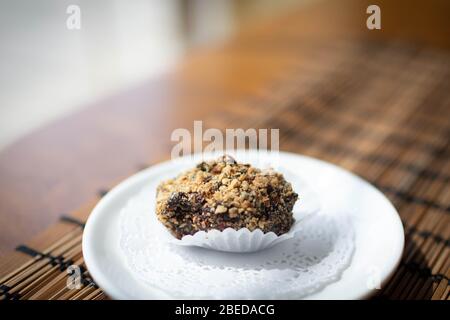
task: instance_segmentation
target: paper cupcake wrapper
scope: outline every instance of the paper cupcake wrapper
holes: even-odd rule
[[[220,251],[231,252],[255,252],[269,248],[283,241],[293,238],[296,233],[300,231],[302,223],[304,219],[301,221],[296,221],[288,233],[278,236],[273,232],[264,233],[262,230],[258,229],[251,231],[246,228],[244,228],[237,230],[230,228],[225,229],[222,231],[217,230],[203,231],[196,232],[194,235],[186,235],[180,240],[174,238],[171,242],[178,245],[185,246],[196,246]]]
[[[312,215],[320,211],[321,208],[319,198],[315,191],[305,182],[299,177],[291,172],[281,168],[281,172],[285,175],[286,179],[293,185],[294,190],[298,190],[299,196],[299,200],[294,207],[293,212],[295,221],[289,232],[278,236],[273,232],[264,233],[261,229],[251,230],[244,228],[237,230],[230,228],[225,229],[222,231],[217,230],[199,231],[192,235],[183,236],[181,240],[171,237],[170,242],[177,245],[184,246],[194,246],[221,251],[230,252],[254,252],[269,248],[279,243],[292,238],[301,230],[304,220],[308,218]]]

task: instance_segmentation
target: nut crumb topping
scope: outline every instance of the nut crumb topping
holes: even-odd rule
[[[232,157],[225,155],[214,161],[204,162],[172,179],[162,182],[157,188],[157,202],[156,213],[158,218],[174,236],[180,239],[185,235],[192,234],[198,231],[215,229],[223,230],[229,227],[237,230],[245,227],[252,231],[259,228],[266,233],[271,231],[278,235],[288,232],[294,221],[292,210],[298,196],[293,190],[291,184],[284,179],[283,175],[272,170],[260,170],[248,164],[239,164]]]

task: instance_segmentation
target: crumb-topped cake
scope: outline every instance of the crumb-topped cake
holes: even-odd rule
[[[284,179],[283,175],[272,170],[262,170],[255,168],[248,164],[237,163],[231,156],[224,156],[214,161],[200,163],[196,167],[181,174],[175,178],[162,182],[157,188],[157,202],[156,213],[158,218],[176,238],[180,239],[185,235],[191,235],[201,230],[207,231],[213,229],[223,230],[229,227],[236,229],[247,228],[252,231],[259,228],[265,233],[272,231],[276,234],[280,235],[289,231],[294,221],[292,210],[298,196],[293,190],[291,184]]]

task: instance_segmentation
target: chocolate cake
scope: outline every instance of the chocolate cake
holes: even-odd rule
[[[185,235],[191,235],[201,230],[207,231],[212,229],[223,230],[229,227],[234,229],[247,228],[252,231],[260,228],[264,233],[271,232],[280,235],[289,231],[294,221],[292,210],[298,196],[293,190],[291,184],[284,179],[283,175],[272,170],[262,170],[255,168],[248,164],[237,163],[231,156],[224,156],[214,161],[204,162],[172,179],[162,182],[157,188],[157,202],[156,213],[158,218],[175,237],[180,239]]]

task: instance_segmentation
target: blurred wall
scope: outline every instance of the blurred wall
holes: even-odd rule
[[[146,78],[155,76],[170,69],[191,46],[207,44],[225,39],[248,20],[263,16],[278,14],[293,5],[306,2],[291,0],[247,0],[243,1],[215,0],[58,0],[0,0],[0,149],[33,130],[59,117],[66,115],[95,100],[132,85]],[[81,30],[70,30],[66,27],[67,7],[74,4],[81,8]]]

